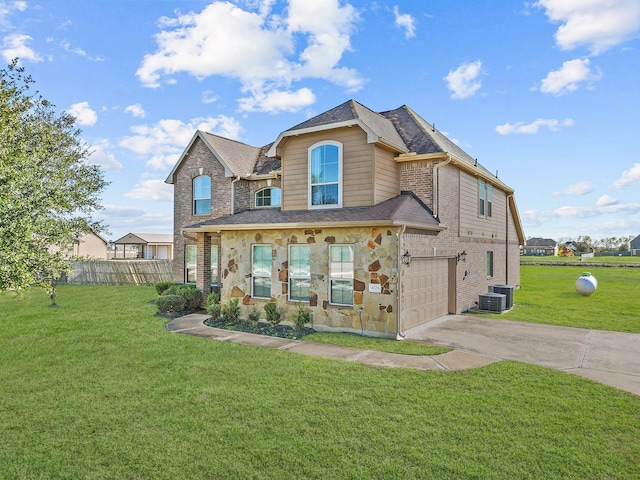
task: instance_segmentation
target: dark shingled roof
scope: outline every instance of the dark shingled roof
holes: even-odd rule
[[[547,239],[536,237],[535,238],[531,238],[526,241],[526,246],[529,247],[533,246],[542,247],[554,247],[558,244],[555,240],[551,239]]]
[[[260,149],[253,172],[253,174],[257,175],[261,175],[268,174],[272,172],[281,170],[281,163],[280,159],[272,157],[267,156],[267,153],[273,144],[273,142],[265,146]]]
[[[442,229],[438,220],[434,218],[430,209],[411,192],[402,192],[402,194],[379,204],[373,206],[307,210],[291,210],[267,209],[249,210],[237,214],[224,216],[186,227],[186,229],[201,229],[205,227],[231,229],[235,226],[250,225],[291,224],[307,224],[317,226],[324,224],[344,223],[351,226],[354,222],[378,222],[382,224],[409,224],[416,228],[423,228],[429,230],[437,230]]]

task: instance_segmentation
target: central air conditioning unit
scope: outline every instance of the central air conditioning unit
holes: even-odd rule
[[[513,300],[515,287],[507,285],[501,284],[498,284],[489,286],[489,293],[497,293],[501,294],[506,295],[506,300],[505,309],[508,310],[513,307]]]
[[[481,310],[500,313],[504,311],[506,307],[506,295],[498,293],[487,293],[479,295],[479,309]]]

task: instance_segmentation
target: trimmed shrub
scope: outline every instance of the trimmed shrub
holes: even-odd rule
[[[225,321],[232,323],[237,322],[240,315],[240,311],[239,302],[238,298],[233,298],[228,304],[222,307],[221,314],[221,318]]]
[[[208,296],[206,302],[207,306],[220,303],[220,294],[217,292],[211,292]]]
[[[265,304],[264,309],[266,313],[266,318],[269,324],[275,327],[280,324],[282,320],[283,312],[278,305],[274,301],[269,303]]]
[[[250,324],[256,326],[259,321],[261,313],[261,311],[254,306],[250,311],[248,314],[248,319]]]
[[[179,285],[180,284],[173,282],[163,281],[155,284],[155,288],[157,292],[158,295],[162,295],[167,289],[173,286]]]
[[[184,311],[186,306],[186,301],[184,297],[180,295],[162,295],[156,300],[156,304],[159,314],[172,314]]]
[[[299,331],[303,330],[306,324],[310,323],[311,319],[311,314],[305,311],[305,307],[301,304],[296,304],[293,316],[293,320],[294,328]]]
[[[212,317],[212,320],[217,320],[221,318],[221,305],[218,303],[212,303],[207,305],[207,310],[208,314]]]
[[[165,290],[161,296],[170,296],[177,295],[183,297],[185,300],[185,310],[190,311],[195,311],[201,309],[202,299],[202,292],[193,285],[187,284],[173,284]]]

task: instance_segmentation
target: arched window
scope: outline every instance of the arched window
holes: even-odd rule
[[[208,176],[199,176],[193,179],[193,215],[211,215],[211,178]]]
[[[309,208],[338,207],[342,206],[342,144],[334,141],[325,141],[312,145],[309,149]]]
[[[255,197],[255,207],[273,207],[281,205],[281,189],[276,187],[266,188],[256,192]]]

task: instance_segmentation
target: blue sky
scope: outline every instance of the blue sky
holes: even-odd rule
[[[95,215],[109,226],[109,240],[131,232],[172,232],[172,187],[163,182],[197,128],[259,146],[272,142],[285,129],[352,98],[379,112],[408,104],[514,189],[526,236],[566,239],[588,234],[593,238],[640,234],[640,4],[639,0],[437,1],[288,0],[184,1],[172,0],[0,1],[0,53],[5,64],[17,56],[36,81],[36,88],[59,109],[76,115],[84,139],[95,151],[89,160],[103,167],[111,184],[103,194],[104,210]]]

